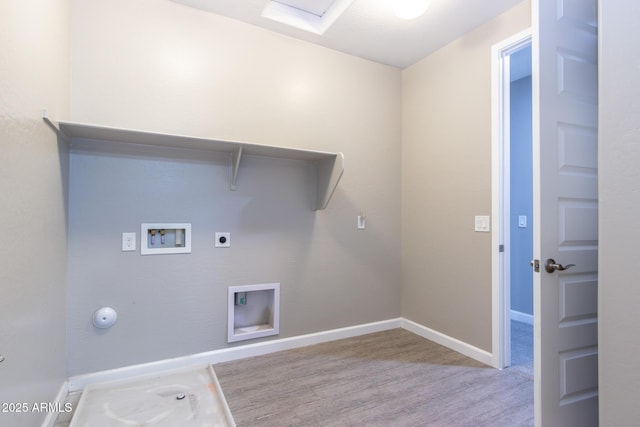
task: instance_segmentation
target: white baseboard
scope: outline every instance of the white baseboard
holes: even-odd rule
[[[170,359],[163,360],[104,371],[69,377],[68,382],[68,388],[70,392],[82,390],[86,386],[90,384],[121,380],[134,377],[156,374],[162,372],[193,366],[212,364],[241,359],[316,344],[392,329],[400,328],[402,324],[401,318],[387,320],[298,336],[227,348]]]
[[[287,338],[273,340],[222,349],[180,357],[87,374],[70,377],[64,394],[84,389],[87,385],[150,375],[188,367],[220,363],[235,360],[332,341],[398,328],[402,328],[467,356],[478,361],[491,366],[493,361],[492,354],[469,344],[404,318],[396,318],[387,320]]]
[[[67,395],[69,391],[68,382],[64,381],[56,396],[52,402],[57,408],[64,408],[65,403]],[[41,427],[52,427],[55,425],[59,412],[57,411],[49,411],[46,417],[43,422]]]
[[[418,335],[449,348],[471,358],[493,367],[493,357],[491,353],[449,336],[429,328],[407,319],[402,318],[402,328],[414,333]]]
[[[513,310],[511,310],[510,313],[511,320],[519,321],[530,325],[533,325],[533,315]]]

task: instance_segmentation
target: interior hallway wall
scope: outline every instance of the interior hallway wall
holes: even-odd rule
[[[404,317],[486,351],[491,352],[491,234],[474,232],[474,216],[491,214],[491,46],[531,26],[531,7],[529,1],[525,1],[403,71],[402,207],[402,270],[403,274],[402,313]]]
[[[0,424],[8,426],[32,426],[41,424],[47,413],[32,411],[32,404],[53,402],[65,379],[67,236],[66,199],[67,195],[68,155],[65,143],[58,144],[56,134],[41,120],[44,107],[54,115],[67,115],[69,107],[70,3],[64,0],[0,1],[0,166],[0,222],[3,226],[3,242],[0,246],[0,353],[6,358],[0,365],[0,403],[27,403],[27,413],[0,412]]]
[[[127,1],[73,0],[72,14],[72,120],[96,124],[345,153],[345,173],[327,210],[311,211],[310,168],[303,162],[252,157],[243,158],[236,192],[230,192],[228,159],[203,153],[132,150],[121,147],[101,153],[88,148],[71,153],[69,297],[69,371],[71,375],[212,350],[226,347],[227,286],[271,282],[281,282],[281,329],[280,338],[399,317],[400,313],[400,185],[401,71],[168,1],[147,0]],[[141,222],[192,222],[194,247],[191,255],[144,256],[120,251],[121,232],[139,231]],[[103,304],[113,306],[119,314],[117,325],[106,331],[96,331],[91,324],[91,313]],[[231,231],[231,249],[213,249],[214,231]],[[364,212],[367,218],[367,230],[356,230],[356,217]]]
[[[640,215],[639,169],[640,159],[640,127],[637,122],[640,115],[640,46],[637,42],[639,33],[637,24],[640,19],[640,6],[633,0],[599,1],[599,199],[599,284],[598,288],[599,410],[601,426],[632,426],[640,417],[640,406],[637,398],[640,385],[638,325],[640,321],[640,290],[638,278],[640,228],[637,220]]]

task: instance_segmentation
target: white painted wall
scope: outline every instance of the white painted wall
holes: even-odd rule
[[[42,109],[47,108],[53,114],[67,115],[69,106],[70,6],[69,1],[51,0],[9,0],[0,2],[0,166],[0,222],[3,226],[0,248],[0,352],[6,359],[0,366],[0,403],[27,403],[27,413],[0,412],[0,424],[4,426],[38,426],[47,414],[32,411],[32,405],[54,400],[65,379],[67,237],[66,214],[68,155],[64,144],[58,144],[55,133],[42,121]]]
[[[73,2],[72,120],[97,124],[330,151],[343,151],[346,159],[345,173],[327,210],[312,212],[308,165],[302,162],[261,158],[243,158],[236,192],[228,191],[228,168],[225,158],[191,153],[134,153],[119,149],[108,153],[76,152],[71,156],[69,320],[69,374],[76,374],[226,347],[226,286],[271,282],[281,282],[280,338],[398,317],[400,313],[400,181],[401,71],[167,1],[77,0]],[[138,230],[141,222],[193,222],[193,251],[191,255],[146,257],[120,251],[120,233]],[[118,323],[109,331],[97,331],[90,325],[92,311],[103,305],[112,305],[119,313]],[[213,232],[232,231],[232,249],[213,249]],[[356,230],[356,217],[365,212],[368,229]]]
[[[491,46],[529,27],[531,11],[530,1],[525,1],[403,71],[402,212],[402,268],[403,274],[402,313],[404,317],[484,350],[491,352],[491,234],[474,232],[474,216],[491,214]]]
[[[640,359],[640,342],[638,333],[640,298],[637,269],[640,264],[640,252],[638,248],[640,229],[638,222],[640,215],[639,169],[640,159],[640,46],[637,42],[638,36],[637,24],[640,19],[640,7],[635,0],[599,1],[600,38],[599,99],[599,219],[599,390],[601,426],[631,426],[637,424],[640,417],[638,394],[640,387],[640,371],[637,364]]]

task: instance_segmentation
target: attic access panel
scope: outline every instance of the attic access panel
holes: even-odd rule
[[[321,35],[334,23],[351,4],[354,0],[272,0],[267,3],[261,16],[302,30]]]
[[[308,13],[321,17],[325,14],[330,7],[334,4],[336,0],[272,0],[274,1],[302,11]]]

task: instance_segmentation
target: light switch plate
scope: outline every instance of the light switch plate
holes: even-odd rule
[[[136,251],[136,233],[134,232],[123,232],[122,235],[122,251]]]
[[[527,216],[525,215],[520,215],[518,218],[518,227],[521,228],[526,228],[527,226]]]
[[[490,217],[488,216],[475,216],[475,231],[478,232],[490,232]]]

